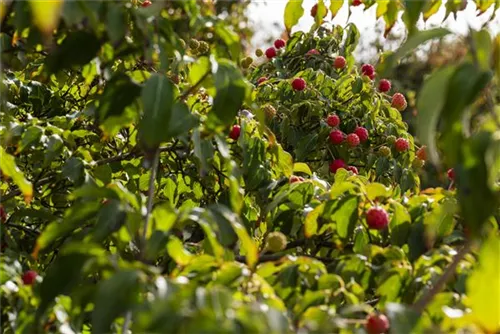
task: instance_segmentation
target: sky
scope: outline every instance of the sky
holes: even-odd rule
[[[500,11],[492,22],[487,23],[493,12],[493,8],[491,8],[485,13],[478,17],[476,13],[476,6],[472,1],[468,1],[466,9],[458,13],[456,21],[451,14],[443,24],[442,21],[445,15],[445,9],[443,5],[438,13],[433,16],[425,24],[421,18],[418,28],[427,29],[440,26],[446,27],[456,34],[466,35],[470,27],[477,30],[481,28],[485,23],[487,28],[494,34],[500,33]],[[283,21],[284,9],[288,0],[254,0],[251,4],[249,10],[250,17],[257,28],[252,43],[254,48],[260,47],[265,49],[267,45],[260,45],[270,36],[279,37],[284,28]],[[373,6],[364,12],[364,6],[352,8],[350,18],[348,15],[348,9],[346,3],[344,5],[332,22],[344,26],[348,23],[353,22],[359,28],[361,35],[361,43],[366,46],[376,39],[379,38],[385,39],[377,32],[383,31],[384,23],[382,18],[376,21],[376,6]],[[313,22],[313,18],[309,14],[310,8],[318,1],[314,0],[304,0],[303,5],[305,12],[299,23],[293,30],[309,30]],[[399,19],[390,33],[404,37],[405,32],[404,23]],[[397,44],[388,48],[392,49],[397,46]],[[378,26],[381,29],[373,29]]]

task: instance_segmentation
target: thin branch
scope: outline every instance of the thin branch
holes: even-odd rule
[[[212,71],[207,71],[199,80],[183,93],[179,96],[178,100],[183,100],[197,89],[197,88],[205,79],[211,72]]]
[[[422,313],[430,302],[432,301],[433,297],[441,291],[454,274],[459,263],[469,252],[471,248],[471,242],[472,241],[468,240],[459,252],[454,256],[453,260],[445,270],[443,274],[439,278],[430,290],[427,291],[413,306],[414,311],[418,313]]]
[[[155,189],[155,181],[158,167],[159,163],[160,151],[161,150],[157,149],[154,154],[150,177],[149,182],[148,194],[147,205],[147,210],[144,219],[143,241],[142,246],[146,245],[145,244],[149,223],[149,219],[152,211],[153,204],[153,200]]]
[[[128,328],[131,320],[132,314],[132,312],[131,311],[127,311],[126,313],[122,327],[122,334],[127,334],[128,332]]]

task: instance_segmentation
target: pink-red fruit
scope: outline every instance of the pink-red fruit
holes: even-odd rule
[[[407,102],[403,94],[399,93],[395,93],[392,98],[392,101],[391,106],[398,110],[398,111],[402,111],[406,109],[407,105]]]
[[[391,87],[391,82],[389,80],[385,79],[381,79],[379,83],[379,88],[377,89],[381,92],[386,92],[390,91]]]
[[[366,331],[370,334],[382,334],[387,333],[390,327],[389,321],[387,317],[383,314],[373,314],[369,316],[368,317],[365,326]]]
[[[22,280],[25,285],[30,285],[34,284],[37,276],[37,272],[32,270],[29,270],[25,272],[22,277]]]
[[[395,142],[395,147],[396,151],[401,152],[407,151],[409,147],[409,141],[403,138],[398,138]]]
[[[142,2],[141,7],[145,8],[150,6],[151,4],[152,6],[152,2],[150,0],[146,0]]]
[[[257,84],[259,85],[264,82],[268,80],[268,78],[266,77],[261,77],[257,80]]]
[[[419,148],[416,152],[416,156],[421,160],[425,161],[427,160],[427,156],[426,147],[424,144],[423,146]]]
[[[346,138],[347,142],[350,147],[355,147],[359,145],[360,143],[360,138],[354,133],[352,133],[346,136],[348,137]]]
[[[303,182],[304,180],[304,178],[299,176],[293,175],[289,177],[289,183]]]
[[[305,89],[306,87],[306,83],[304,79],[300,78],[297,78],[292,81],[292,88],[297,91],[301,91]]]
[[[333,161],[332,162],[329,166],[329,169],[331,173],[336,173],[337,170],[341,168],[346,168],[346,166],[345,162],[341,159],[337,159]]]
[[[358,6],[362,4],[362,0],[353,0],[352,3],[353,6]]]
[[[353,174],[357,175],[358,173],[358,169],[354,166],[349,166],[348,165],[347,170],[352,172]]]
[[[451,169],[448,169],[447,174],[449,180],[451,181],[455,181],[455,172],[453,168],[449,168]]]
[[[389,221],[389,217],[387,213],[383,208],[376,206],[369,209],[366,214],[366,220],[369,227],[369,228],[379,230],[383,229],[387,226]]]
[[[276,49],[273,47],[269,47],[271,48],[266,49],[265,54],[268,59],[272,59],[272,58],[276,57],[277,53]]]
[[[368,140],[369,136],[368,130],[366,128],[362,127],[357,127],[354,131],[354,133],[358,136],[360,141],[362,142],[366,142]]]
[[[345,136],[343,132],[339,130],[334,130],[330,132],[329,137],[330,141],[333,145],[337,145],[342,144],[342,143],[344,140],[344,136]]]
[[[346,65],[346,59],[342,56],[337,56],[334,61],[334,67],[337,69],[343,69]]]
[[[239,138],[241,131],[241,129],[239,125],[234,125],[231,130],[229,136],[231,139],[236,140]]]
[[[277,39],[276,41],[275,39],[274,45],[276,49],[280,49],[284,47],[285,47],[286,43],[283,39]]]
[[[361,70],[362,74],[368,76],[374,75],[375,71],[374,67],[370,64],[364,64],[363,66],[362,64]]]
[[[320,52],[319,51],[315,49],[313,49],[309,50],[306,54],[307,56],[314,55],[320,55]]]
[[[332,114],[327,117],[327,124],[331,127],[336,127],[340,124],[340,120],[339,116],[335,114]]]

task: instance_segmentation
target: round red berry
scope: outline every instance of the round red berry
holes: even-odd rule
[[[277,54],[277,52],[275,48],[273,47],[269,47],[271,48],[266,49],[265,54],[268,59],[270,59],[274,58]]]
[[[334,61],[334,67],[337,69],[343,69],[346,65],[346,59],[342,56],[337,56]]]
[[[368,78],[373,81],[375,77],[376,73],[375,75],[375,72],[373,73],[369,75],[368,74]]]
[[[344,140],[344,136],[345,136],[343,132],[339,130],[333,130],[329,135],[330,142],[335,145],[337,145],[342,144],[342,143]]]
[[[348,165],[347,170],[352,172],[353,174],[357,175],[358,173],[358,169],[354,166],[349,166]]]
[[[340,124],[340,120],[339,116],[335,114],[330,114],[332,115],[328,115],[327,120],[327,124],[331,127],[336,127]]]
[[[32,270],[29,270],[25,272],[22,277],[22,280],[25,285],[30,285],[34,284],[37,276],[37,272]]]
[[[401,152],[407,151],[409,147],[409,141],[403,138],[398,138],[395,142],[395,147],[396,151]]]
[[[385,228],[388,224],[389,220],[389,216],[387,212],[383,208],[376,206],[369,209],[366,214],[366,220],[368,225],[371,229],[375,229],[380,230]]]
[[[306,87],[306,83],[304,79],[300,78],[297,78],[292,81],[292,88],[297,91],[301,91],[305,89]]]
[[[373,314],[369,316],[368,317],[365,326],[366,331],[370,334],[380,334],[387,333],[390,327],[389,321],[387,317],[383,314]]]
[[[395,93],[392,98],[392,101],[391,106],[398,110],[398,111],[402,111],[406,109],[407,105],[407,102],[403,94],[399,93]]]
[[[416,155],[420,160],[425,161],[427,160],[427,156],[426,147],[425,145],[421,147],[416,151]]]
[[[353,0],[352,3],[353,6],[358,6],[362,4],[362,1],[360,0]]]
[[[313,49],[309,50],[306,54],[307,56],[316,55],[320,55],[320,52],[319,51],[315,49]]]
[[[150,0],[146,0],[142,2],[141,7],[145,7],[144,8],[151,6],[149,5],[152,5],[152,2]]]
[[[285,47],[286,43],[283,39],[277,39],[276,41],[275,39],[274,45],[276,49],[280,49],[284,47]]]
[[[364,64],[363,66],[362,64],[361,70],[362,74],[368,76],[374,75],[375,71],[374,67],[370,64]]]
[[[352,133],[346,136],[348,137],[346,138],[347,142],[350,147],[355,147],[359,145],[360,143],[360,138],[354,133]]]
[[[389,80],[385,79],[381,79],[379,82],[379,88],[378,88],[380,92],[388,92],[391,88],[391,82]]]
[[[236,140],[239,138],[241,131],[241,129],[239,125],[234,125],[231,130],[229,136],[231,139]]]
[[[450,181],[454,181],[455,179],[455,173],[454,168],[450,168],[449,170],[448,168],[447,174],[448,178]]]
[[[366,128],[362,127],[356,127],[356,128],[354,131],[354,132],[359,138],[360,142],[365,142],[368,140],[369,136],[368,130]]]
[[[264,82],[268,80],[268,78],[266,77],[261,77],[257,80],[257,84],[259,85]]]
[[[345,162],[341,159],[337,159],[333,161],[332,162],[329,166],[329,169],[331,173],[336,173],[337,170],[341,168],[346,168],[346,166]]]
[[[303,182],[304,180],[305,179],[299,176],[292,175],[289,179],[289,183],[292,183]]]

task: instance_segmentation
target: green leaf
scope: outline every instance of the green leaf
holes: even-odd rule
[[[170,205],[162,204],[163,205],[158,205],[154,207],[153,214],[154,229],[159,230],[163,232],[169,232],[174,225],[177,218],[177,215],[174,209]]]
[[[170,236],[170,238],[167,245],[167,249],[169,256],[173,258],[175,262],[179,265],[184,266],[188,265],[193,258],[194,258],[193,254],[192,254],[185,249],[181,240],[174,236]]]
[[[237,33],[232,30],[230,26],[226,25],[224,21],[219,21],[215,26],[215,32],[221,39],[226,45],[230,51],[231,59],[236,62],[239,60],[241,52],[241,46],[240,39]]]
[[[118,317],[130,309],[133,305],[137,303],[137,296],[140,290],[140,272],[133,270],[121,271],[115,274],[109,279],[100,282],[96,293],[95,306],[92,315],[92,333],[106,333],[110,331],[112,322]]]
[[[323,18],[327,13],[327,9],[325,5],[323,0],[318,0],[317,3],[317,9],[316,14],[314,18],[315,22],[318,26],[323,22]]]
[[[432,74],[425,82],[418,96],[417,107],[419,111],[417,118],[418,127],[417,128],[417,135],[422,144],[427,146],[430,160],[434,163],[438,163],[439,159],[439,156],[436,145],[436,134],[437,126],[441,112],[446,102],[448,83],[455,69],[454,67],[445,67]]]
[[[63,3],[63,0],[53,0],[48,2],[43,0],[30,0],[31,10],[33,17],[33,21],[36,26],[40,29],[40,31],[46,35],[51,35],[58,24],[61,11]]]
[[[111,6],[108,6],[106,21],[107,25],[107,30],[109,38],[112,43],[117,43],[121,42],[124,37],[126,33],[127,27],[124,8],[122,6],[115,5]]]
[[[452,198],[445,198],[443,201],[437,204],[433,208],[433,210],[425,214],[424,219],[424,224],[426,228],[426,235],[430,240],[432,244],[436,238],[442,238],[452,233],[455,225],[455,221],[454,216],[457,212],[458,206],[456,200]]]
[[[64,147],[64,145],[63,141],[59,135],[55,134],[52,134],[48,139],[47,144],[47,148],[45,152],[44,159],[44,165],[45,167],[50,165],[53,161],[55,159],[60,155]]]
[[[174,101],[177,94],[177,89],[167,77],[166,75],[158,74],[153,74],[148,80],[142,90],[141,96],[144,110],[143,116],[138,126],[138,135],[141,141],[149,150],[158,147],[162,142],[166,141],[170,138],[170,134],[164,129],[168,128],[172,117],[172,110],[174,105]]]
[[[405,23],[408,30],[410,36],[414,34],[418,30],[416,25],[423,9],[425,5],[424,1],[405,0],[405,11],[403,17]]]
[[[381,65],[377,68],[377,72],[381,73],[381,77],[388,77],[393,69],[403,57],[412,52],[421,44],[428,41],[432,39],[444,37],[451,32],[447,29],[441,28],[437,28],[435,29],[420,31],[416,33],[409,37],[403,45],[393,54],[387,57]]]
[[[74,157],[72,157],[66,161],[62,168],[62,175],[67,178],[74,183],[78,185],[83,181],[84,173],[84,167],[83,162],[80,158]]]
[[[293,172],[296,173],[302,173],[306,174],[310,176],[312,175],[312,172],[309,167],[306,163],[294,163],[293,166]]]
[[[336,16],[338,12],[342,7],[344,3],[344,0],[331,0],[330,3],[329,9],[332,14],[332,20]]]
[[[288,0],[284,13],[284,22],[286,30],[290,33],[293,26],[295,26],[303,15],[304,14],[304,10],[302,6],[303,2],[303,0]]]
[[[103,123],[108,118],[114,116],[121,116],[124,112],[126,107],[133,103],[138,98],[141,93],[141,86],[135,82],[127,75],[123,73],[118,73],[111,78],[107,83],[103,93],[99,100],[99,106],[96,113],[99,123]]]
[[[370,183],[365,186],[365,189],[367,196],[370,200],[374,200],[378,198],[385,199],[391,196],[391,190],[387,187],[384,185],[380,183]]]
[[[307,214],[307,215],[304,222],[304,233],[306,238],[309,238],[317,234],[318,230],[318,221],[317,221],[319,217],[323,212],[325,205],[326,204],[322,203]]]
[[[94,228],[91,233],[93,241],[97,242],[101,242],[106,238],[112,233],[119,230],[120,227],[125,223],[126,219],[126,213],[121,204],[119,200],[108,200],[108,202],[100,209],[97,217],[97,221]]]
[[[343,198],[339,200],[332,200],[328,201],[323,214],[325,218],[332,222],[336,224],[336,229],[338,234],[340,238],[345,240],[353,236],[354,229],[358,218],[358,197],[350,195]]]
[[[390,0],[387,7],[387,11],[384,13],[383,17],[386,24],[385,27],[384,37],[388,37],[387,36],[392,28],[396,22],[398,18],[398,14],[399,10],[398,5],[398,1],[396,0]]]
[[[25,149],[40,142],[43,132],[43,128],[42,128],[38,126],[31,126],[26,129],[26,130],[22,135],[21,142],[16,152],[16,153],[20,153],[21,152]]]
[[[0,146],[0,169],[3,176],[12,178],[13,182],[17,185],[24,196],[26,203],[30,203],[33,196],[33,188],[31,183],[25,178],[23,173],[19,169],[16,165],[14,157],[6,152],[3,147]]]
[[[415,312],[411,309],[407,307],[400,304],[392,303],[388,303],[386,306],[386,313],[388,318],[391,325],[391,331],[395,333],[413,333],[416,326],[419,320],[419,314]]]
[[[491,333],[497,332],[500,328],[500,304],[496,302],[500,296],[500,262],[497,257],[500,253],[500,239],[493,232],[486,242],[481,246],[479,254],[479,264],[473,271],[468,278],[466,283],[467,287],[468,305],[472,311],[471,316],[480,327]]]
[[[198,117],[191,113],[185,103],[180,102],[176,102],[173,107],[172,112],[171,120],[168,124],[167,131],[169,137],[175,137],[186,134],[192,129],[197,126],[199,122]]]
[[[68,35],[56,49],[55,51],[49,54],[46,59],[46,65],[49,72],[54,73],[64,69],[70,68],[74,66],[81,66],[86,64],[92,60],[97,54],[101,46],[101,42],[94,33],[86,31],[76,31],[68,34]]]
[[[215,80],[215,84],[217,92],[214,101],[212,109],[209,113],[207,123],[212,127],[218,126],[220,125],[227,126],[233,123],[238,112],[244,100],[247,86],[241,73],[235,65],[228,61],[223,59],[219,61],[217,70],[214,76]]]
[[[391,200],[390,203],[393,211],[389,225],[389,228],[391,244],[399,246],[403,246],[408,240],[408,236],[410,231],[411,217],[406,208],[401,204],[395,200]]]

